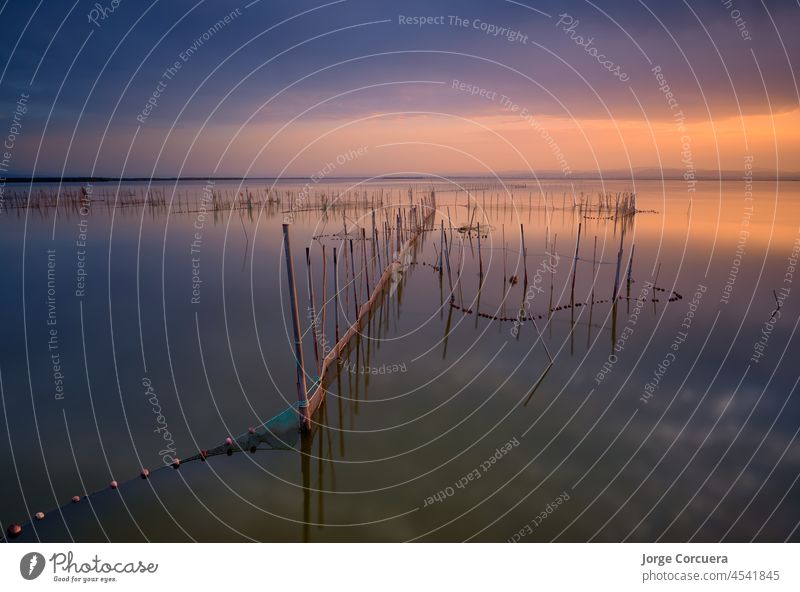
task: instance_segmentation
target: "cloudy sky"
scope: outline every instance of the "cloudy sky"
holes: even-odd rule
[[[529,0],[437,1],[338,0],[182,1],[99,0],[95,2],[6,0],[0,13],[0,134],[13,136],[3,156],[10,174],[124,176],[307,176],[325,170],[332,176],[392,174],[480,174],[551,171],[557,174],[642,168],[741,170],[750,155],[756,170],[800,172],[800,97],[793,67],[800,53],[800,4],[794,1],[658,2],[651,0],[550,2]]]

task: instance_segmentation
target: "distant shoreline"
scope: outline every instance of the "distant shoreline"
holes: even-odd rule
[[[442,175],[443,179],[427,176],[390,176],[376,177],[362,176],[340,177],[328,177],[324,181],[320,180],[317,184],[329,184],[333,182],[369,179],[371,181],[395,181],[399,180],[444,182],[447,178],[454,179],[495,180],[558,181],[566,183],[573,181],[680,181],[684,180],[682,176],[655,176],[651,175],[639,176],[624,176],[614,174],[609,176],[589,175],[573,175],[567,178],[543,175],[537,177],[514,175],[483,176],[461,175]],[[311,177],[199,177],[195,176],[185,177],[63,177],[38,176],[40,177],[0,177],[0,183],[13,184],[96,183],[173,182],[241,181],[245,182],[268,181],[289,181],[302,182],[311,181]],[[785,176],[768,176],[763,174],[754,174],[753,181],[800,181],[800,174],[793,174]],[[695,181],[739,181],[744,179],[741,175],[724,175],[720,176],[696,175]]]

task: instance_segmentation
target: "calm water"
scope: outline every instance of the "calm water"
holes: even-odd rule
[[[748,201],[744,181],[698,183],[693,196],[680,181],[635,183],[640,212],[625,228],[619,303],[610,305],[623,222],[571,208],[573,188],[554,182],[509,179],[507,195],[496,180],[469,180],[473,201],[453,184],[401,181],[381,184],[397,201],[413,184],[420,196],[435,186],[439,211],[397,290],[385,297],[338,375],[310,436],[288,432],[277,447],[156,470],[171,447],[184,459],[283,412],[295,399],[294,362],[279,207],[200,213],[185,208],[113,207],[100,196],[118,187],[97,185],[90,213],[62,208],[9,209],[0,216],[2,430],[0,441],[0,523],[25,522],[38,510],[48,515],[26,527],[22,539],[75,540],[459,541],[800,540],[797,478],[800,473],[797,308],[792,251],[799,248],[800,192],[794,183],[755,182]],[[322,291],[321,244],[327,247],[327,297],[332,298],[332,247],[341,247],[342,212],[299,212],[291,229],[301,317],[308,329],[304,247],[311,246],[317,303]],[[452,280],[461,272],[452,308],[448,276],[435,271],[442,219],[446,227],[481,222],[484,281],[481,291],[477,239],[452,230]],[[555,361],[551,368],[535,327],[462,312],[463,308],[512,319],[525,301]],[[635,189],[630,183],[583,181],[573,183],[575,193],[621,192]],[[370,228],[369,210],[350,207],[346,211],[349,229],[359,220]],[[519,224],[524,225],[529,287],[526,298]],[[304,341],[307,367],[315,365],[311,333]],[[196,182],[178,185],[179,197],[202,191]],[[572,298],[574,256],[580,223],[580,245]],[[632,243],[635,247],[630,285],[625,279]],[[328,308],[326,334],[333,336],[333,305]],[[135,478],[142,466],[154,471],[149,481]],[[341,313],[352,316],[353,298],[347,295]],[[88,500],[70,505],[71,496],[90,492]],[[381,186],[371,182],[361,188],[372,196]],[[113,478],[122,484],[115,492],[106,487]],[[175,186],[162,184],[168,201]]]

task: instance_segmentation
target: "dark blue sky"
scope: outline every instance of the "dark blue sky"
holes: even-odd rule
[[[10,169],[19,174],[66,174],[119,175],[129,151],[127,175],[174,174],[188,154],[183,174],[242,174],[238,158],[256,158],[253,133],[233,141],[250,143],[218,166],[219,155],[244,122],[246,131],[274,130],[312,106],[300,121],[308,128],[317,120],[322,127],[382,112],[432,111],[471,117],[496,115],[497,101],[483,101],[440,85],[407,83],[411,81],[450,82],[457,78],[514,98],[537,116],[596,121],[669,121],[672,115],[650,69],[660,64],[687,117],[697,122],[798,110],[798,92],[792,69],[800,50],[800,6],[795,2],[712,1],[698,2],[636,2],[383,1],[263,0],[259,2],[120,1],[103,19],[97,6],[111,8],[112,0],[93,2],[9,0],[3,4],[0,20],[0,111],[3,135],[12,123],[18,99],[30,95],[21,133],[14,145]],[[254,164],[250,174],[274,174],[287,164],[281,149],[297,150],[297,137],[278,137]],[[450,14],[527,35],[525,43],[489,34],[478,26],[450,26]],[[574,40],[577,33],[621,68],[630,79],[623,84]],[[442,16],[445,22],[421,27],[399,24],[399,16]],[[556,24],[565,12],[578,23],[571,32]],[[187,147],[202,124],[206,132],[190,153]],[[313,161],[288,169],[298,175],[313,170]],[[178,61],[182,68],[165,82],[165,68]],[[287,132],[301,137],[306,128],[292,123]],[[231,22],[202,37],[227,14]],[[196,52],[185,60],[180,56],[195,43]],[[155,105],[138,121],[156,92]]]

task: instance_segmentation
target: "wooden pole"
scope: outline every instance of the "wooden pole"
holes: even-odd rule
[[[634,255],[635,248],[635,244],[636,243],[632,244],[627,273],[627,281],[628,289],[630,289],[630,285],[632,280],[631,275],[632,277],[632,267]]]
[[[353,242],[351,238],[349,241],[351,266],[352,284],[354,297],[355,311],[355,318],[359,317],[358,316],[359,307],[359,300],[356,288],[355,268],[354,263],[354,255]]]
[[[320,328],[320,342],[322,346],[322,359],[326,356],[325,348],[327,344],[325,334],[327,300],[326,281],[327,270],[326,253],[326,246],[322,244],[322,306]]]
[[[593,266],[592,269],[592,286],[591,299],[593,305],[594,300],[596,277],[596,266],[597,260],[596,262],[597,252],[597,237],[595,234],[594,241]]]
[[[366,229],[362,228],[362,261],[364,270],[365,278],[365,294],[369,294],[371,290],[369,279],[369,263],[367,259],[366,246],[365,230]]]
[[[335,333],[337,344],[340,338],[339,329],[339,298],[338,275],[338,267],[337,250],[334,246],[333,253],[333,261],[334,293],[334,306],[335,328]]]
[[[553,364],[553,359],[548,347],[545,342],[544,337],[540,331],[533,315],[529,310],[528,315],[534,326],[539,336],[541,342],[550,361],[551,365]]]
[[[441,277],[443,273],[444,257],[444,242],[445,238],[444,231],[444,222],[442,218],[441,222],[440,233],[440,245],[439,254],[438,269],[440,277]]]
[[[524,286],[528,286],[527,261],[527,253],[525,244],[524,231],[524,225],[520,224],[521,237],[522,249],[522,253],[524,269]]]
[[[448,217],[448,228],[449,240],[449,244],[452,245],[452,237],[453,239],[452,230],[452,220],[449,208],[449,206],[447,207]]]
[[[308,295],[312,321],[311,325],[314,344],[314,351],[317,370],[317,376],[319,376],[320,370],[320,360],[317,327],[317,320],[315,307],[312,269],[310,257],[310,247],[305,249],[306,254],[307,270]]]
[[[617,259],[614,288],[614,293],[612,299],[615,303],[618,298],[618,293],[620,274],[621,263],[623,251],[624,231],[624,226],[620,233],[620,244]]]
[[[506,246],[504,228],[504,223],[502,226],[503,256],[503,280],[504,290],[507,283],[507,278],[506,255]]]
[[[656,274],[654,279],[653,288],[653,294],[652,299],[655,304],[656,299],[657,289],[657,285],[660,273],[661,263],[662,262],[659,262],[657,267]],[[655,305],[654,303],[654,307],[655,309]]]
[[[372,229],[372,238],[374,239],[377,233],[376,226],[376,216],[374,208],[374,196],[373,199],[373,208],[371,213]],[[373,258],[373,270],[376,257],[377,243],[373,242],[372,256]]]
[[[379,235],[377,228],[373,228],[373,250],[374,254],[377,258],[378,266],[379,269],[383,269],[381,254]]]
[[[371,265],[373,272],[373,276],[375,276],[375,268],[376,262],[378,258],[376,254],[376,244],[374,240],[376,233],[375,211],[374,208],[374,195],[372,199],[373,203],[373,207],[371,216],[372,220],[372,225],[371,240],[372,246]],[[380,267],[377,269],[381,269]]]
[[[289,233],[289,225],[284,222],[283,227],[284,246],[286,261],[293,329],[295,340],[296,382],[298,405],[298,411],[300,418],[301,429],[310,429],[310,418],[308,414],[308,403],[301,334],[292,256],[291,251]]]
[[[479,274],[482,282],[483,274],[482,256],[481,249],[481,238],[480,221],[477,224],[477,240],[478,244],[479,264]]]
[[[581,223],[579,223],[574,260],[573,269],[573,273],[571,289],[571,302],[574,308],[574,297],[576,277],[579,249],[580,243]]]
[[[452,280],[450,258],[450,243],[447,239],[447,237],[445,234],[445,238],[444,247],[447,252],[446,256],[444,258],[448,273],[448,278],[451,295],[451,302],[454,301],[453,283]]]
[[[388,220],[384,222],[384,244],[386,260],[388,266],[391,260],[390,255],[390,248],[389,243],[390,245],[391,235],[390,228]]]

